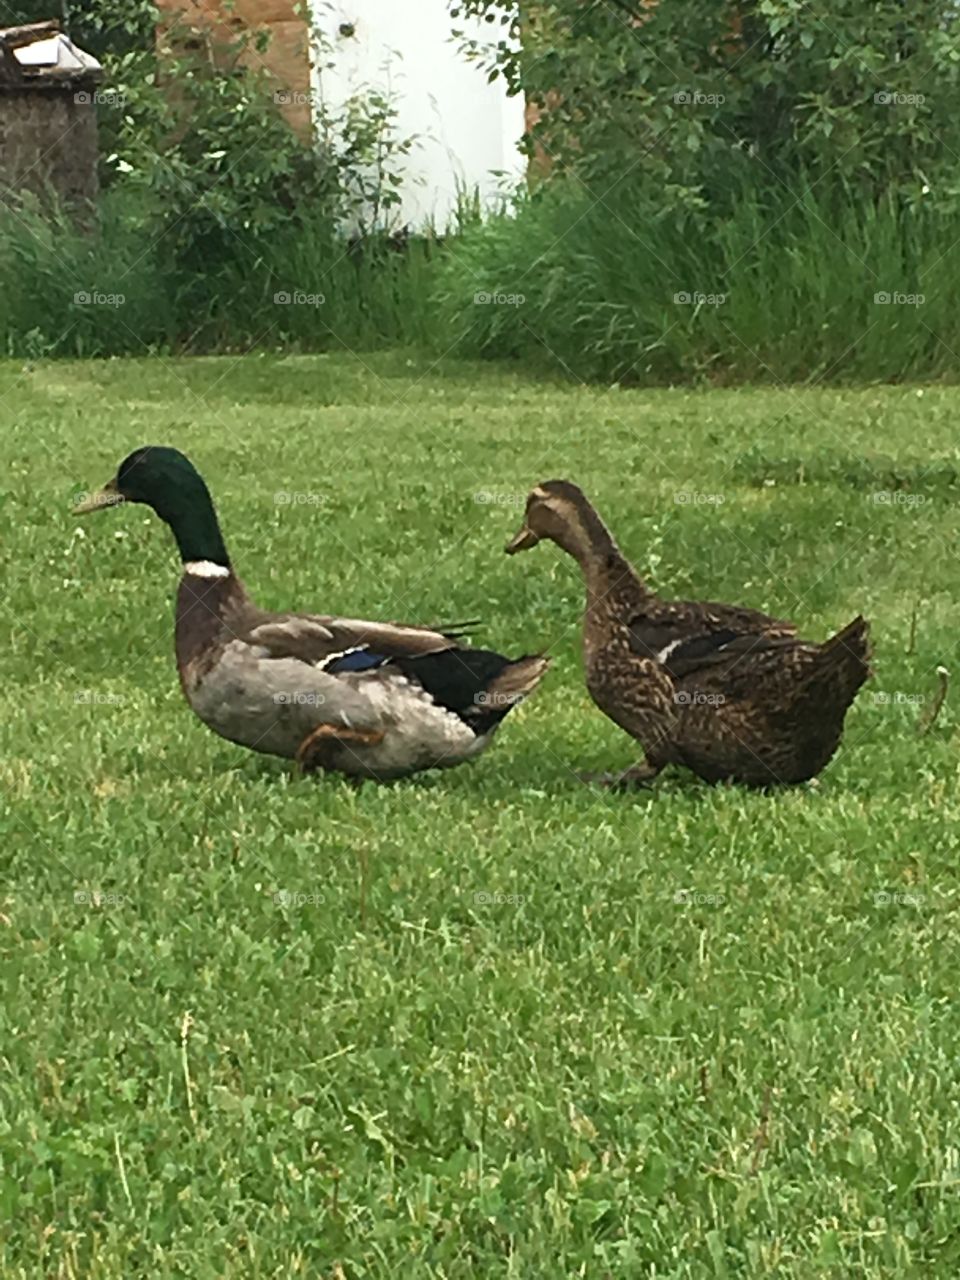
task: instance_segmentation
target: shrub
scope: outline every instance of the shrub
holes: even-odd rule
[[[634,175],[597,203],[577,182],[553,182],[521,202],[516,212],[467,233],[443,268],[437,299],[443,332],[461,335],[458,351],[466,354],[521,358],[585,379],[671,382],[706,377],[725,380],[892,379],[953,373],[960,329],[942,267],[960,237],[960,215],[929,207],[907,208],[892,195],[869,203],[854,191],[800,183],[799,198],[774,188],[744,188],[731,200],[729,216],[706,223],[681,204],[666,208],[653,200],[642,177]],[[475,303],[478,292],[501,300]]]
[[[757,0],[706,4],[699,0],[614,0],[592,5],[579,0],[540,0],[521,9],[511,0],[454,0],[453,12],[484,16],[496,35],[487,45],[468,41],[468,49],[542,111],[526,143],[531,154],[543,147],[556,172],[577,174],[600,199],[611,185],[641,176],[673,206],[679,198],[710,217],[736,197],[744,182],[791,185],[801,172],[814,181],[841,171],[851,189],[873,200],[893,188],[907,204],[928,199],[953,206],[958,187],[955,158],[960,151],[960,12],[954,0],[905,5],[902,0],[834,0],[827,15],[800,0]]]
[[[430,237],[411,243],[394,232],[399,198],[397,160],[412,144],[397,133],[395,109],[383,95],[357,93],[340,112],[321,116],[321,145],[307,145],[291,131],[280,111],[276,85],[250,57],[249,34],[188,49],[155,44],[155,8],[145,0],[93,0],[70,32],[79,43],[97,51],[105,66],[100,113],[104,194],[99,225],[93,235],[80,235],[63,212],[27,205],[0,215],[0,279],[7,285],[0,299],[0,342],[9,353],[117,354],[155,348],[210,350],[290,342],[316,349],[343,344],[371,345],[422,334],[427,314],[425,272],[434,252]],[[125,300],[99,306],[73,301],[86,292]],[[40,16],[24,4],[14,18],[26,22]]]

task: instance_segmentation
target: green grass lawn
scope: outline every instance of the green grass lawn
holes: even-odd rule
[[[940,662],[953,667],[959,609],[957,390],[597,391],[401,354],[0,366],[3,603],[0,1082],[0,1276],[15,1277],[594,1277],[945,1277],[960,1274],[960,1007],[956,1001],[959,814],[955,707],[919,738]],[[548,646],[555,667],[479,763],[383,787],[309,778],[213,737],[183,703],[172,658],[172,596],[179,572],[169,531],[144,507],[75,520],[69,507],[138,444],[171,443],[189,452],[212,487],[234,560],[260,604],[418,621],[482,617],[482,640],[514,652]],[[573,771],[629,766],[637,748],[588,702],[579,657],[580,584],[573,563],[549,545],[516,560],[501,554],[532,483],[558,476],[581,483],[638,565],[664,593],[741,601],[794,619],[819,639],[862,611],[873,619],[877,673],[849,714],[844,748],[816,784],[772,795],[709,787],[676,770],[636,796],[594,792]]]

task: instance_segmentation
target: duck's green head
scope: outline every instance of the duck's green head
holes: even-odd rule
[[[75,514],[85,514],[126,503],[141,503],[150,506],[172,529],[184,561],[209,561],[223,566],[229,563],[210,494],[202,477],[187,457],[177,449],[163,446],[148,446],[139,448],[127,456],[120,465],[116,475],[101,490],[87,496],[73,508]]]

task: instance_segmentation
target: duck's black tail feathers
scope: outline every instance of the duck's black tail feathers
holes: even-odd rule
[[[480,649],[459,649],[455,648],[417,657],[396,659],[392,665],[399,667],[409,678],[418,681],[437,703],[458,715],[479,735],[489,732],[516,705],[536,687],[549,665],[549,659],[540,655],[530,655],[514,660],[494,652]]]

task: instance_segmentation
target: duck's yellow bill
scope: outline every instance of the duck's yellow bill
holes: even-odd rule
[[[124,498],[117,490],[115,482],[111,480],[101,489],[89,494],[82,495],[80,499],[72,508],[72,514],[77,515],[86,514],[117,505],[124,502]]]

